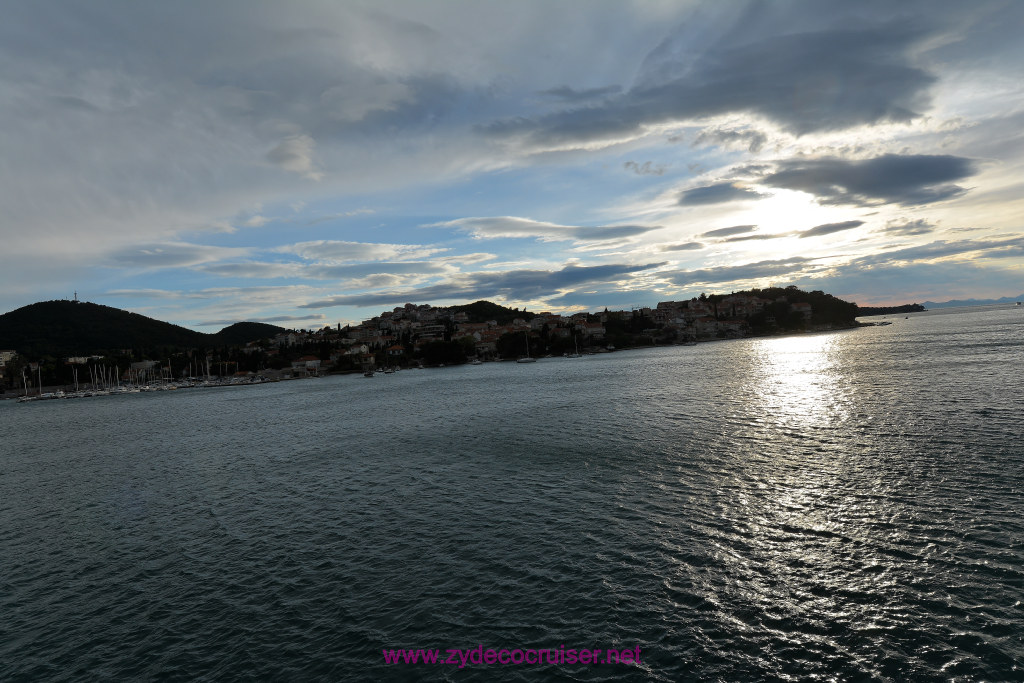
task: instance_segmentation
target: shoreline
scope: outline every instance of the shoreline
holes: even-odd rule
[[[207,384],[187,384],[169,383],[153,385],[148,388],[135,387],[119,390],[82,390],[75,392],[67,385],[44,386],[41,392],[0,395],[0,401],[28,402],[124,395],[138,393],[150,393],[183,389],[193,389],[239,387],[298,380],[313,379],[330,376],[341,376],[362,374],[362,370],[328,371],[318,375],[299,377],[283,377],[258,381],[214,381]],[[582,352],[582,355],[603,355],[626,351],[639,351],[677,347],[697,346],[702,344],[757,339],[781,338],[842,332],[877,326],[876,323],[858,323],[850,326],[797,331],[775,334],[695,340],[691,343],[681,342],[632,346],[608,350],[605,346],[597,351]],[[436,369],[470,364],[468,358],[465,362],[433,366],[417,365],[400,368],[401,370]],[[483,362],[510,362],[514,363],[515,359],[499,358]],[[566,357],[549,355],[538,359],[558,359]]]

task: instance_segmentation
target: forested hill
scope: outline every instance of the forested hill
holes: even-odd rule
[[[215,334],[205,334],[124,310],[92,303],[57,300],[32,304],[0,316],[0,349],[14,350],[28,357],[51,356],[57,357],[108,353],[122,349],[195,348],[241,344],[282,332],[285,328],[259,323],[237,323]]]
[[[494,320],[499,324],[508,324],[518,317],[528,321],[537,314],[527,311],[505,307],[488,301],[481,300],[470,304],[452,306],[448,309],[453,312],[466,312],[470,322],[485,322],[489,320]]]
[[[776,287],[746,290],[732,294],[753,296],[778,302],[783,300],[787,304],[806,303],[811,305],[813,313],[813,323],[819,325],[854,325],[858,309],[857,304],[843,300],[819,290],[803,291],[794,286],[789,286],[784,288]],[[714,294],[706,296],[708,300],[717,303],[727,296]],[[772,311],[782,320],[785,316],[786,307]]]
[[[872,307],[858,306],[858,316],[866,316],[896,314],[918,312],[922,312],[927,309],[922,305],[915,303],[906,305],[883,307]]]
[[[281,327],[265,323],[251,322],[238,322],[212,335],[203,335],[214,338],[216,345],[237,346],[243,345],[256,340],[273,337],[288,330]]]

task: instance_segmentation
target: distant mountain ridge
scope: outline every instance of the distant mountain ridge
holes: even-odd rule
[[[58,357],[103,354],[122,349],[191,348],[239,345],[283,332],[285,328],[263,323],[245,322],[236,323],[214,334],[203,333],[127,311],[94,303],[57,300],[28,305],[0,316],[0,349],[10,349],[29,357],[48,355]]]
[[[978,299],[952,300],[944,302],[933,302],[927,301],[922,304],[927,308],[940,308],[951,307],[974,306],[1008,303],[1014,303],[1018,301],[1024,301],[1024,293],[1015,297],[1004,297],[997,299]]]

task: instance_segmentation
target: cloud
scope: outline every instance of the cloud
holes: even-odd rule
[[[685,243],[670,245],[664,245],[660,247],[660,251],[680,251],[699,250],[704,248],[704,244],[697,242],[689,242]]]
[[[693,146],[710,145],[722,145],[728,147],[739,146],[752,153],[760,152],[768,140],[766,134],[760,131],[748,129],[744,130],[722,127],[704,129],[694,140]]]
[[[263,285],[259,286],[235,287],[210,287],[194,290],[166,290],[145,288],[137,289],[115,289],[104,292],[102,296],[153,299],[179,300],[184,299],[220,300],[218,306],[260,303],[275,305],[285,304],[294,300],[298,297],[308,297],[311,292],[321,291],[307,285]]]
[[[565,86],[543,90],[540,94],[559,99],[563,101],[575,103],[589,101],[602,98],[620,93],[622,89],[620,86],[613,85],[597,88],[578,90]]]
[[[329,116],[339,121],[354,122],[363,120],[370,114],[397,110],[401,106],[415,102],[415,93],[409,85],[367,72],[349,74],[345,81],[329,87],[320,94],[320,103]]]
[[[319,263],[310,264],[287,262],[259,262],[219,263],[196,266],[196,270],[220,276],[261,279],[288,278],[323,280],[343,280],[381,274],[441,274],[450,273],[455,270],[455,265],[449,261],[440,259],[431,261],[380,261],[363,263],[341,264]]]
[[[757,230],[757,225],[738,225],[736,226],[726,227],[712,230],[701,234],[699,237],[704,238],[715,238],[751,232]]]
[[[882,230],[889,235],[910,236],[930,233],[935,230],[935,226],[923,219],[917,219],[915,220],[890,220]]]
[[[495,122],[482,130],[498,138],[516,138],[537,149],[574,148],[635,138],[652,126],[691,121],[719,115],[743,113],[763,117],[796,135],[882,123],[911,121],[930,107],[929,89],[937,79],[914,63],[914,49],[941,29],[916,17],[849,21],[817,15],[818,25],[802,30],[791,25],[804,19],[776,4],[754,3],[716,36],[694,36],[687,22],[648,54],[636,86],[592,106],[571,108],[534,118],[522,117]],[[705,44],[704,52],[694,53],[693,44]],[[756,135],[749,142],[757,145]]]
[[[309,135],[292,135],[282,141],[267,153],[266,158],[274,164],[285,170],[296,173],[313,180],[320,180],[324,175],[315,168],[314,153],[315,142]]]
[[[242,221],[242,225],[246,227],[260,227],[268,223],[271,219],[259,214],[255,214],[250,216]]]
[[[103,296],[127,297],[138,298],[161,299],[202,298],[209,298],[204,294],[196,292],[186,292],[171,290],[165,290],[149,288],[142,288],[140,289],[115,289],[104,292]]]
[[[365,214],[373,214],[375,210],[367,209],[359,209],[350,211],[319,216],[306,220],[305,225],[312,226]],[[298,211],[305,207],[300,207],[295,211]]]
[[[451,227],[481,239],[534,237],[546,241],[561,241],[565,240],[588,241],[617,240],[637,236],[658,229],[658,226],[618,225],[604,226],[569,226],[543,222],[511,216],[499,217],[472,217],[432,224],[424,227]]]
[[[653,165],[651,161],[647,161],[642,164],[632,161],[626,161],[623,165],[627,170],[631,170],[638,175],[653,175],[660,176],[664,174],[667,168],[665,165]]]
[[[420,259],[446,251],[446,249],[419,245],[372,243],[330,240],[318,240],[297,243],[274,249],[278,252],[295,254],[307,260],[334,261],[344,262],[349,261],[372,261],[394,259]]]
[[[968,190],[952,183],[975,174],[974,163],[967,158],[945,155],[887,155],[863,160],[849,160],[836,158],[796,159],[779,162],[777,170],[761,178],[759,182],[773,187],[802,191],[815,195],[819,203],[833,205],[847,204],[869,206],[887,203],[893,203],[907,206],[938,202],[961,195]]]
[[[1005,239],[938,241],[857,258],[849,263],[853,266],[868,268],[878,265],[917,262],[928,262],[955,256],[965,256],[972,253],[976,257],[993,258],[1015,258],[1024,257],[1024,237],[1013,237]]]
[[[461,274],[444,283],[412,290],[393,292],[340,295],[303,304],[298,307],[313,309],[347,305],[359,306],[387,305],[414,300],[423,301],[493,299],[508,301],[538,299],[555,294],[565,289],[595,282],[603,283],[664,265],[664,262],[640,265],[628,265],[616,264],[592,266],[568,265],[557,271],[523,270]]]
[[[856,228],[864,224],[864,221],[856,220],[840,222],[819,225],[799,233],[799,237],[803,238],[819,236],[831,234]]]
[[[677,203],[681,205],[699,205],[714,204],[733,201],[749,200],[762,198],[766,195],[732,182],[724,182],[695,188],[682,192]]]
[[[688,271],[680,271],[673,273],[659,273],[678,286],[688,286],[696,284],[719,284],[740,281],[783,277],[793,277],[801,273],[814,259],[803,257],[791,257],[778,260],[768,260],[733,266],[724,266]]]
[[[366,277],[371,275],[390,274],[400,275],[441,274],[452,273],[455,269],[455,265],[449,262],[437,260],[433,261],[416,261],[376,262],[338,265],[320,264],[303,267],[303,276],[315,279],[345,279]]]
[[[247,248],[229,248],[178,242],[165,242],[167,243],[152,244],[122,249],[111,254],[108,260],[109,265],[120,267],[167,268],[193,266],[247,255],[251,250]]]
[[[1019,57],[1014,39],[1024,4],[1000,2],[821,3],[816,0],[600,4],[600,11],[581,12],[576,4],[526,2],[510,12],[459,0],[442,10],[432,3],[380,2],[283,4],[254,0],[242,11],[233,3],[124,3],[56,13],[44,3],[11,3],[0,28],[0,105],[6,164],[0,164],[0,197],[6,224],[0,262],[6,283],[0,299],[11,307],[90,288],[140,291],[139,298],[163,307],[167,297],[143,289],[253,283],[260,285],[306,283],[306,290],[276,299],[263,316],[332,294],[359,294],[357,287],[408,292],[482,267],[469,267],[470,236],[492,239],[505,268],[547,269],[576,249],[587,264],[630,259],[608,255],[627,240],[652,251],[671,241],[657,256],[697,268],[733,264],[742,245],[718,242],[733,237],[785,242],[753,231],[700,238],[694,231],[722,225],[718,220],[670,236],[641,223],[670,220],[655,187],[668,175],[700,168],[667,201],[693,189],[686,213],[761,208],[762,202],[699,204],[723,194],[746,200],[770,192],[798,218],[811,197],[779,188],[806,188],[823,203],[916,205],[971,193],[933,215],[886,211],[871,221],[872,240],[856,244],[857,254],[942,237],[952,240],[1013,230],[1020,212]],[[442,241],[411,234],[416,226],[464,216],[499,216],[490,224],[449,228]],[[1013,262],[1013,244],[958,254],[959,244],[946,259]],[[212,311],[175,312],[188,321],[243,314],[227,296]],[[867,163],[888,151],[918,163],[906,170]],[[624,281],[632,292],[655,276],[645,273]],[[978,233],[956,234],[946,225],[975,226]],[[238,230],[206,241],[201,234],[234,227]],[[375,218],[350,216],[362,206],[379,212]],[[666,140],[681,136],[688,144],[666,147]],[[800,246],[822,247],[827,240],[805,240]],[[358,248],[356,240],[393,245]],[[796,226],[849,218],[840,214]],[[715,261],[691,264],[713,250]]]
[[[194,269],[202,272],[225,277],[254,278],[267,279],[289,277],[299,277],[304,274],[303,265],[298,263],[286,262],[268,262],[246,261],[245,262],[204,264],[196,266]]]
[[[794,233],[782,233],[768,234],[762,234],[744,235],[727,238],[721,241],[728,243],[750,241],[771,240],[790,236]]]

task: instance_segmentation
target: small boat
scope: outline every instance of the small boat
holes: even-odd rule
[[[483,363],[479,358],[475,358],[468,364],[473,365],[482,365]]]

